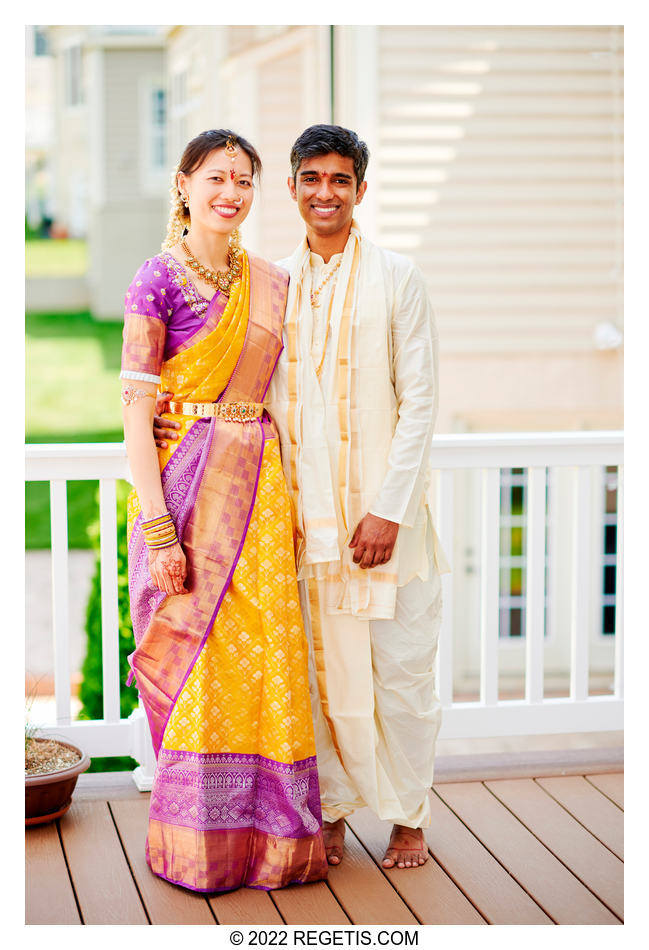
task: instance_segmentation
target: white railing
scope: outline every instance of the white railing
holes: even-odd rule
[[[441,738],[456,738],[611,730],[623,728],[622,534],[622,480],[623,438],[620,432],[453,435],[434,438],[433,463],[437,471],[436,526],[443,547],[452,563],[457,476],[464,469],[478,470],[481,481],[480,522],[480,624],[479,699],[472,702],[453,702],[453,606],[464,579],[459,569],[443,576],[444,608],[438,660],[438,685],[444,711]],[[118,609],[115,480],[131,478],[123,444],[27,445],[25,481],[49,481],[51,502],[54,669],[57,722],[41,731],[77,741],[91,756],[131,755],[141,764],[134,777],[141,788],[150,787],[154,761],[146,718],[141,708],[125,721],[119,715]],[[75,722],[71,720],[68,609],[69,604],[66,480],[99,480],[100,492],[102,640],[104,719]],[[498,698],[500,468],[522,468],[527,470],[525,694],[521,700],[502,700]],[[588,695],[589,631],[587,620],[590,578],[586,568],[591,540],[590,490],[593,465],[618,467],[618,527],[614,687],[612,695]],[[546,469],[573,468],[570,658],[570,692],[566,698],[544,698],[545,482]]]

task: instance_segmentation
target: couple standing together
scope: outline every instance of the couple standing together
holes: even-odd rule
[[[237,229],[250,210],[262,163],[253,146],[227,129],[204,132],[188,143],[173,181],[170,220],[162,253],[141,265],[126,294],[122,379],[125,436],[135,489],[129,500],[129,585],[136,649],[130,658],[131,672],[146,710],[157,760],[150,807],[146,857],[154,874],[204,893],[246,886],[269,889],[326,878],[327,866],[343,860],[344,817],[363,805],[394,824],[383,866],[413,867],[425,863],[427,852],[421,829],[431,821],[428,800],[440,714],[433,673],[441,614],[440,570],[445,568],[426,502],[431,442],[437,406],[437,338],[423,277],[407,259],[371,244],[352,218],[365,193],[368,148],[353,132],[338,126],[318,125],[305,130],[293,145],[288,186],[306,226],[306,236],[291,257],[275,265],[240,248]]]

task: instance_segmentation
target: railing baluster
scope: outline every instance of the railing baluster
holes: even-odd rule
[[[117,721],[120,717],[119,642],[118,632],[119,628],[117,570],[116,480],[103,478],[100,481],[101,594],[102,626],[102,657],[103,711],[104,719],[108,721]]]
[[[66,479],[53,479],[50,484],[51,558],[52,582],[52,605],[55,697],[57,724],[68,724],[71,720],[70,681],[69,618],[68,534],[67,517],[67,502]]]
[[[442,588],[442,620],[437,661],[437,673],[438,693],[442,706],[451,706],[453,698],[453,576],[451,572],[441,576]],[[442,547],[452,568],[453,560],[454,516],[454,482],[455,472],[451,469],[439,472],[435,525]]]
[[[579,466],[576,470],[574,480],[573,513],[572,609],[571,614],[571,650],[570,695],[572,701],[582,701],[588,698],[589,652],[588,647],[588,638],[590,606],[591,526],[591,471],[589,467]]]
[[[496,704],[498,700],[498,654],[499,608],[500,496],[500,469],[496,468],[482,469],[481,498],[481,614],[480,702],[486,705]]]
[[[614,696],[622,700],[624,693],[624,627],[623,604],[623,554],[624,532],[624,501],[623,480],[624,476],[623,465],[619,465],[618,471],[617,507],[616,568],[615,652]]]
[[[530,703],[539,703],[543,700],[544,690],[544,638],[545,616],[545,553],[546,491],[546,469],[542,467],[530,467],[528,471],[527,494],[526,590],[526,700]]]

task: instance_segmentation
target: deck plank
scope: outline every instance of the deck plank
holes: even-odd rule
[[[240,888],[223,894],[211,895],[207,898],[219,924],[247,926],[248,925],[282,925],[283,921],[268,892],[259,889],[247,888]]]
[[[430,857],[425,865],[415,868],[380,868],[393,823],[379,820],[370,809],[364,808],[353,813],[346,820],[349,825],[397,892],[422,924],[485,924],[485,920],[434,859]]]
[[[148,797],[141,799],[111,799],[109,803],[127,858],[152,924],[216,925],[205,896],[165,881],[150,870],[145,857],[145,846],[147,831],[149,804]]]
[[[25,883],[25,924],[52,924],[73,925],[82,923],[78,910],[55,822],[26,828],[25,839],[26,876]]]
[[[119,840],[107,803],[98,801],[84,802],[73,801],[71,808],[60,820],[60,829],[74,887],[85,924],[148,924],[147,918]]]
[[[608,798],[591,784],[582,776],[538,778],[537,783],[566,809],[578,821],[621,860],[624,860],[624,813]]]
[[[538,840],[481,782],[443,784],[436,787],[437,793],[493,855],[556,923],[569,924],[618,924],[618,919]]]
[[[390,924],[396,926],[404,924],[418,924],[417,919],[403,902],[379,869],[351,829],[347,826],[345,838],[344,858],[340,865],[330,867],[328,879],[329,886],[352,923],[357,924]]]
[[[351,922],[325,882],[321,881],[303,885],[294,885],[272,892],[272,899],[287,924],[320,925],[347,924]]]
[[[437,861],[458,884],[477,909],[490,924],[552,924],[552,920],[501,865],[437,795],[431,793],[431,826],[425,830],[426,841]]]
[[[532,779],[508,779],[485,782],[488,789],[493,792],[558,859],[616,915],[623,919],[624,894],[623,889],[623,863],[578,822]]]
[[[619,808],[624,809],[624,774],[621,772],[614,773],[588,774],[585,778],[616,804]]]

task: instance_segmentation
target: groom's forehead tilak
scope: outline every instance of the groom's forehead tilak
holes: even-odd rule
[[[296,172],[296,178],[311,175],[317,175],[322,178],[343,178],[353,182],[355,178],[355,171],[352,157],[343,156],[336,152],[330,152],[304,158]]]

